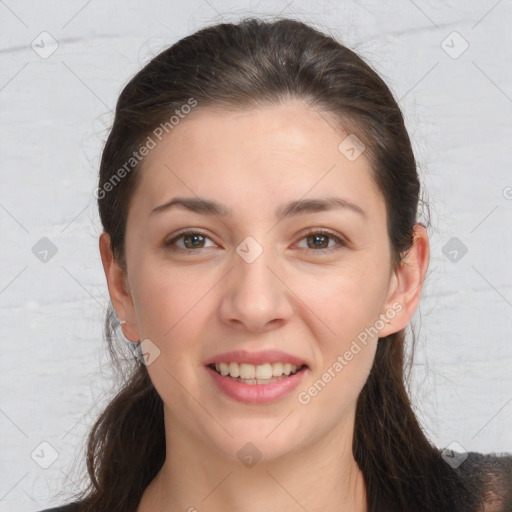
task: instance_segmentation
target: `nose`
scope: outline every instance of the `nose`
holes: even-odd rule
[[[286,323],[293,314],[293,308],[290,299],[291,292],[286,285],[283,276],[279,276],[278,266],[275,259],[268,257],[267,250],[263,252],[256,260],[249,263],[235,253],[234,258],[234,267],[226,278],[224,291],[219,310],[221,320],[232,328],[243,329],[256,332],[261,332],[274,329]]]

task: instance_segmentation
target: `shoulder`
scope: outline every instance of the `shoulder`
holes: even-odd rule
[[[39,512],[81,512],[82,509],[81,502],[74,502],[69,504],[67,504],[59,507],[43,510]]]
[[[469,452],[467,457],[455,470],[458,475],[466,487],[474,491],[479,502],[478,512],[507,512],[512,511],[512,454],[484,454],[473,452]]]
[[[457,469],[460,475],[465,479],[479,481],[491,487],[506,487],[510,488],[512,484],[512,454],[484,454],[473,452],[469,452],[467,458],[460,465]]]

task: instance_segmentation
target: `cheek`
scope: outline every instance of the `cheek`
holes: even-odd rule
[[[202,300],[208,290],[208,283],[192,280],[182,272],[174,272],[166,266],[155,264],[152,269],[140,274],[137,279],[137,286],[134,301],[141,338],[149,339],[159,348],[159,356],[147,368],[151,379],[158,393],[166,404],[173,404],[172,408],[181,411],[194,411],[197,406],[190,396],[198,396],[197,385],[197,366],[201,358],[199,340],[208,341],[204,325],[211,307],[206,297]],[[150,264],[141,268],[151,269]]]
[[[378,341],[378,329],[375,328],[384,296],[379,280],[362,272],[358,273],[354,270],[351,274],[340,272],[337,277],[316,281],[315,293],[309,293],[309,308],[321,315],[321,322],[317,321],[314,334],[316,340],[319,358],[318,363],[306,385],[299,390],[298,401],[311,411],[315,410],[322,418],[322,429],[334,428],[341,417],[347,417],[348,411],[353,411],[359,394],[366,382],[373,363]],[[303,294],[308,289],[304,285]],[[328,332],[326,336],[319,334]],[[309,317],[313,318],[310,312]]]
[[[328,363],[322,372],[317,374],[314,379],[307,388],[301,390],[301,394],[297,398],[304,408],[317,417],[323,418],[321,426],[328,431],[335,426],[342,418],[351,418],[350,413],[354,411],[357,399],[367,380],[372,366],[378,341],[373,340],[365,344],[350,345],[348,349],[337,354]],[[315,409],[318,413],[312,413]]]
[[[205,344],[213,343],[208,328],[214,309],[211,291],[218,279],[210,273],[199,276],[197,272],[173,269],[170,265],[153,261],[139,267],[146,270],[134,278],[135,285],[134,302],[141,339],[149,339],[159,348],[159,357],[148,368],[150,376],[162,397],[166,396],[171,404],[178,395],[180,404],[186,403],[188,399],[180,384],[191,390],[196,386],[197,374]]]
[[[307,306],[299,314],[310,319],[308,323],[313,329],[318,351],[317,365],[306,387],[298,391],[305,393],[298,401],[304,404],[310,400],[319,411],[332,411],[324,416],[326,424],[353,407],[357,398],[367,379],[374,359],[378,341],[378,321],[385,298],[384,279],[381,272],[369,271],[370,267],[354,267],[350,268],[346,267],[333,273],[314,280],[305,279],[296,281],[300,289],[298,294]]]
[[[342,349],[346,342],[373,326],[378,318],[385,300],[386,294],[385,278],[381,269],[358,268],[353,266],[340,268],[322,275],[312,276],[303,275],[294,280],[293,289],[304,304],[304,312],[309,309],[309,317],[316,317],[319,325],[323,324],[326,337],[337,344],[336,349]]]
[[[168,266],[153,261],[140,265],[140,271],[134,280],[133,296],[138,325],[141,335],[147,338],[158,340],[164,344],[169,340],[176,339],[175,333],[184,325],[192,327],[191,319],[197,316],[197,307],[206,291],[208,283],[201,280],[186,276],[184,272],[176,272]]]
[[[331,332],[328,339],[324,339],[320,347],[322,354],[322,367],[318,371],[326,374],[322,376],[329,384],[332,393],[336,394],[338,400],[345,402],[350,401],[355,398],[364,384],[372,365],[378,340],[378,330],[374,327],[379,314],[381,302],[376,297],[370,283],[366,282],[366,287],[358,282],[340,281],[338,285],[331,288],[329,294],[323,297],[319,307],[324,315],[323,320],[329,327]]]

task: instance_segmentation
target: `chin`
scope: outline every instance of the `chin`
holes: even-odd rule
[[[271,462],[284,458],[292,454],[305,445],[307,440],[313,438],[304,431],[299,432],[294,429],[289,429],[290,425],[284,426],[289,418],[279,425],[286,415],[278,420],[263,419],[255,420],[247,418],[232,422],[225,422],[224,426],[234,437],[229,437],[224,431],[216,432],[207,442],[210,446],[214,445],[222,455],[226,459],[243,463],[251,467],[250,461]]]

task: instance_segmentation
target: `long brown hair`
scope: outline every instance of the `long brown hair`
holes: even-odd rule
[[[212,105],[243,109],[298,98],[320,111],[330,114],[365,144],[374,179],[385,201],[387,212],[387,228],[394,265],[398,267],[413,242],[413,226],[417,222],[420,188],[415,159],[401,111],[386,84],[358,55],[334,39],[301,22],[288,19],[272,21],[246,19],[237,24],[225,23],[205,28],[179,41],[158,55],[130,80],[118,99],[113,126],[102,154],[97,198],[103,230],[110,235],[114,257],[125,267],[124,243],[127,213],[143,164],[131,160],[161,125],[172,131],[171,116],[193,100],[198,107]],[[358,399],[353,452],[365,478],[369,511],[455,511],[462,483],[425,436],[413,411],[405,386],[404,330],[380,339],[371,373]],[[135,357],[120,359],[115,317],[110,309],[105,326],[106,336],[114,362],[120,365],[124,384],[93,426],[87,445],[88,488],[81,493],[85,512],[135,512],[145,489],[161,468],[165,458],[165,439],[162,401],[152,384],[145,366]]]

